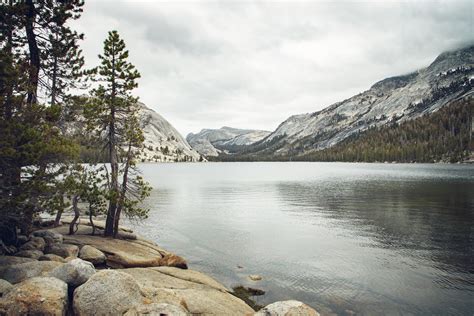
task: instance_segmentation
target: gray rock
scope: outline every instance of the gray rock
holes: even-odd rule
[[[126,316],[142,316],[140,315],[155,316],[169,315],[178,316],[184,316],[188,315],[187,311],[182,308],[181,306],[177,306],[165,303],[151,303],[153,304],[141,305],[131,309],[123,315]]]
[[[85,245],[80,249],[79,254],[79,258],[90,262],[95,265],[104,263],[106,259],[106,258],[105,254],[101,251],[89,245]]]
[[[35,259],[36,260],[40,258],[43,254],[43,252],[39,250],[21,250],[15,254],[15,256],[20,257]]]
[[[262,277],[259,275],[249,275],[249,278],[253,281],[258,281],[262,280]]]
[[[19,249],[22,250],[37,250],[44,251],[46,244],[43,238],[39,237],[31,237],[30,240],[23,244]]]
[[[63,264],[62,263],[51,261],[31,261],[33,262],[28,262],[4,267],[0,268],[0,278],[4,279],[14,284],[18,283],[26,279],[38,276],[42,276],[46,274],[50,271],[59,266]]]
[[[77,258],[57,267],[49,272],[48,275],[49,276],[57,278],[65,282],[69,285],[75,287],[81,285],[87,281],[96,271],[92,263]]]
[[[2,297],[6,295],[13,287],[13,285],[9,282],[3,279],[0,279],[0,297]]]
[[[10,256],[0,256],[0,268],[6,267],[11,265],[15,265],[23,263],[37,261],[34,259],[22,257]]]
[[[52,261],[64,263],[67,261],[65,259],[57,255],[53,254],[45,254],[38,258],[39,261]]]
[[[187,270],[177,271],[177,268],[160,268],[132,268],[121,270],[124,272],[132,275],[146,294],[153,302],[160,303],[166,303],[178,306],[183,306],[193,315],[242,315],[253,314],[254,310],[243,301],[235,296],[226,291],[224,286],[219,284],[210,278]]]
[[[253,315],[258,316],[319,316],[320,314],[315,310],[309,306],[301,302],[294,300],[290,300],[286,301],[279,301],[268,305]]]
[[[16,285],[4,296],[0,300],[0,315],[57,315],[59,316],[66,315],[68,303],[68,291],[66,283],[55,278],[45,277],[34,277]]]
[[[46,248],[45,253],[50,254],[54,254],[60,256],[64,258],[69,257],[77,257],[79,250],[78,246],[69,244],[53,244],[51,245],[50,245]]]
[[[34,232],[33,231],[33,236],[40,237],[42,237],[45,241],[47,245],[55,244],[59,244],[63,243],[63,235],[59,233],[49,230],[39,230]]]
[[[18,245],[21,245],[27,242],[28,241],[28,237],[24,235],[18,235],[17,237],[17,241]]]
[[[76,316],[91,315],[121,315],[133,308],[143,304],[144,297],[136,280],[131,276],[122,272],[110,270],[103,270],[94,274],[87,282],[80,286],[74,291],[73,308]]]

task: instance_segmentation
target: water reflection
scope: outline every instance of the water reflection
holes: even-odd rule
[[[260,303],[292,298],[303,300],[325,313],[348,314],[351,310],[361,314],[471,314],[474,309],[474,170],[473,166],[431,165],[388,165],[289,163],[146,165],[142,166],[146,178],[150,180],[155,189],[149,203],[152,210],[150,218],[139,231],[163,245],[184,255],[194,267],[211,274],[229,286],[241,283],[256,286],[245,277],[252,273],[263,274],[264,280],[257,285],[266,289],[267,294],[259,299]],[[236,265],[242,265],[245,269],[237,269]]]

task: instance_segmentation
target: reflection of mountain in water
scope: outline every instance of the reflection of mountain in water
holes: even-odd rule
[[[443,270],[449,269],[456,272],[467,273],[474,271],[474,236],[471,231],[474,226],[474,182],[452,181],[441,186],[439,181],[435,182],[417,180],[412,182],[398,181],[360,181],[309,182],[304,184],[284,183],[278,184],[278,190],[282,200],[294,206],[291,211],[295,213],[305,212],[305,218],[309,218],[308,214],[313,212],[315,217],[323,216],[332,220],[335,226],[342,227],[355,236],[366,236],[375,242],[374,247],[397,249],[405,255],[421,257],[434,262]]]

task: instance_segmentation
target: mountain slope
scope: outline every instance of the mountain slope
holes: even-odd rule
[[[207,156],[217,156],[223,152],[233,152],[238,151],[238,149],[244,146],[248,146],[256,142],[261,140],[270,134],[270,131],[239,129],[228,127],[223,127],[219,129],[202,129],[199,133],[195,134],[192,133],[188,134],[186,138],[189,144],[197,151],[201,154]]]
[[[203,159],[200,154],[193,149],[176,129],[165,119],[155,111],[145,106],[143,103],[139,103],[140,109],[139,119],[142,127],[145,139],[144,143],[145,147],[141,155],[142,161],[164,162],[175,161],[200,161]]]
[[[460,50],[444,53],[438,56],[433,63],[426,68],[409,74],[385,79],[376,83],[368,90],[341,102],[336,103],[318,112],[296,115],[292,116],[279,125],[277,129],[261,141],[249,146],[241,152],[246,155],[261,156],[297,156],[309,151],[319,150],[331,147],[352,135],[374,127],[387,125],[395,122],[399,123],[417,118],[424,114],[436,111],[444,105],[456,99],[473,93],[474,79],[474,45]]]
[[[203,157],[191,147],[178,131],[165,119],[155,111],[149,108],[143,103],[139,102],[139,121],[143,131],[144,137],[144,147],[140,153],[139,160],[143,162],[171,162],[194,161],[204,161]],[[81,159],[85,162],[101,160],[106,159],[106,153],[99,148],[95,144],[91,144],[91,140],[87,136],[84,118],[81,114],[78,114],[65,122],[63,129],[65,134],[76,139],[81,146]],[[81,98],[86,102],[87,96],[82,96]]]
[[[352,135],[333,147],[306,153],[304,156],[294,157],[294,159],[316,161],[357,161],[374,162],[378,161],[417,162],[455,162],[467,160],[474,151],[474,141],[472,141],[474,130],[474,100],[472,96],[451,102],[435,112],[426,114],[413,120],[407,120],[400,124],[396,123],[370,129],[365,132]]]

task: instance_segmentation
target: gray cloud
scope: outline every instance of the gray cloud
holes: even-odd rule
[[[87,36],[83,46],[87,61],[91,67],[95,64],[107,31],[116,28],[125,40],[130,51],[130,58],[143,75],[136,93],[145,103],[159,112],[184,134],[204,128],[217,128],[223,125],[246,128],[274,129],[289,115],[317,110],[367,89],[376,81],[387,77],[412,71],[427,65],[441,52],[473,43],[473,1],[347,1],[279,2],[214,1],[194,2],[111,1],[88,0],[82,17],[74,25]]]

